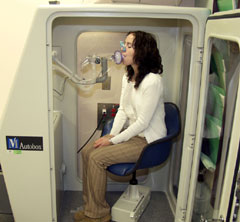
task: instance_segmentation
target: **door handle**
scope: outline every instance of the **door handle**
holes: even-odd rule
[[[225,221],[222,215],[221,215],[219,219],[212,219],[214,218],[210,219],[205,219],[202,214],[201,217],[200,222],[224,222]]]

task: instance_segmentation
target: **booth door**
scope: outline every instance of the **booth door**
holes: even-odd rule
[[[240,92],[239,88],[240,74],[240,33],[238,28],[240,25],[240,10],[227,14],[223,13],[209,17],[206,27],[204,51],[200,93],[196,137],[193,154],[193,160],[191,166],[190,182],[189,187],[185,187],[185,193],[188,189],[187,206],[184,213],[181,218],[176,218],[175,221],[190,221],[194,222],[221,221],[239,221],[240,216],[238,212],[240,179],[239,166],[239,159],[240,153],[239,149],[240,129]],[[181,206],[177,205],[179,211]]]

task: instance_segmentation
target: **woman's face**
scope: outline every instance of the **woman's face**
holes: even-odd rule
[[[133,34],[130,34],[126,37],[125,42],[126,51],[123,51],[121,47],[121,49],[123,58],[123,64],[127,66],[130,65],[134,65],[133,56],[134,58],[134,48],[133,44],[134,38],[135,38]]]

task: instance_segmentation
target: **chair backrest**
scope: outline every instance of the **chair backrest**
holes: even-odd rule
[[[165,103],[165,120],[167,131],[167,136],[153,142],[147,145],[143,150],[135,166],[134,170],[139,169],[141,169],[153,167],[161,164],[167,160],[170,154],[172,146],[173,139],[179,135],[181,127],[180,115],[179,110],[175,104],[171,103]]]
[[[101,131],[101,136],[103,136],[109,134],[110,134],[113,124],[114,120],[114,118],[112,118],[107,120],[106,120],[105,124],[103,126],[102,133]]]
[[[176,105],[172,103],[169,102],[164,104],[165,106],[165,121],[167,129],[167,136],[175,137],[176,136],[179,134],[181,126],[180,116],[179,111]]]

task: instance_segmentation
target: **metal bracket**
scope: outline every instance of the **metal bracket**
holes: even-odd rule
[[[221,215],[219,219],[213,219],[215,218],[209,219],[205,219],[202,214],[201,217],[200,222],[224,222],[225,221],[222,215]]]
[[[198,57],[198,61],[201,65],[203,62],[203,47],[198,47],[198,51],[199,53]]]

